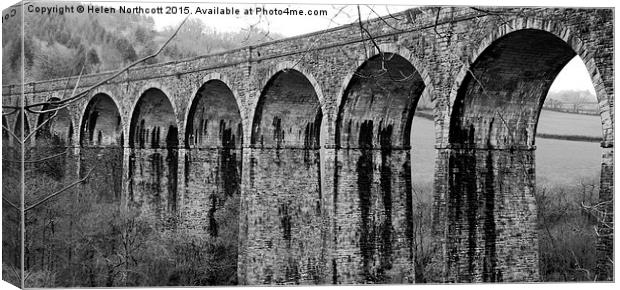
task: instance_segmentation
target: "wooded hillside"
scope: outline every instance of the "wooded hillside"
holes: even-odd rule
[[[57,14],[43,15],[26,13],[24,23],[24,55],[25,81],[28,82],[77,75],[84,65],[84,73],[93,73],[117,69],[139,58],[154,53],[168,38],[177,27],[167,27],[160,31],[155,29],[155,23],[152,17],[132,14]],[[233,33],[227,32],[219,32],[214,28],[205,26],[199,18],[190,18],[176,37],[158,58],[149,60],[146,64],[175,60],[227,50],[280,38],[283,36],[252,28]],[[3,22],[3,65],[2,70],[3,84],[18,83],[22,61],[20,29],[20,22],[18,18]]]

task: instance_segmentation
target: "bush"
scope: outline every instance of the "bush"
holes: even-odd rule
[[[598,201],[598,189],[597,182],[593,180],[584,182],[577,186],[541,186],[537,191],[536,199],[538,208],[540,260],[541,281],[591,281],[595,279],[594,271],[596,267],[596,247],[597,237],[594,229],[597,224],[596,218],[582,206],[594,204]]]

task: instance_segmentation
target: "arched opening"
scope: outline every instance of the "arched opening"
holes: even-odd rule
[[[269,80],[261,95],[254,118],[252,134],[252,146],[264,148],[290,148],[319,149],[319,131],[322,118],[322,113],[316,92],[309,80],[300,72],[292,69],[288,69],[279,72]]]
[[[50,111],[39,114],[37,122],[38,131],[35,133],[36,137],[37,147],[68,147],[72,145],[73,130],[73,125],[69,111],[67,108],[59,108],[50,102],[61,101],[57,98],[51,98],[45,106],[44,104],[42,111]]]
[[[167,96],[160,89],[151,88],[144,92],[136,105],[132,116],[129,137],[129,148],[142,149],[176,148],[179,144],[178,133],[178,129],[174,110]]]
[[[323,270],[321,237],[323,233],[322,207],[320,149],[319,143],[322,112],[317,92],[312,84],[300,71],[287,69],[277,72],[266,84],[259,99],[253,122],[251,141],[253,147],[251,157],[249,173],[253,208],[262,214],[249,217],[248,236],[255,237],[248,242],[248,253],[261,253],[263,258],[248,256],[249,269],[257,268],[266,270],[255,277],[254,271],[248,271],[248,280],[258,283],[322,283]]]
[[[568,44],[553,34],[541,30],[525,29],[510,33],[498,39],[485,49],[472,65],[458,90],[451,117],[449,138],[450,146],[448,164],[447,225],[447,263],[448,273],[458,273],[452,279],[462,282],[486,281],[540,281],[538,230],[540,226],[539,197],[536,192],[536,161],[535,146],[540,112],[550,87],[558,74],[576,54]],[[556,148],[556,154],[560,154],[565,148]]]
[[[150,88],[143,93],[136,104],[131,119],[129,137],[130,154],[129,159],[129,178],[128,199],[130,203],[140,207],[143,213],[154,215],[161,222],[165,225],[175,220],[178,199],[177,192],[178,157],[178,128],[174,108],[166,95],[160,89]]]
[[[83,176],[93,169],[91,180],[97,180],[92,185],[84,188],[89,190],[95,200],[104,201],[119,201],[122,193],[123,146],[122,122],[120,112],[113,99],[109,96],[103,93],[99,93],[92,97],[88,103],[82,116],[79,139],[80,147],[80,165],[81,176]]]
[[[205,249],[207,255],[221,257],[218,262],[216,276],[219,281],[211,281],[216,285],[230,284],[237,280],[237,268],[239,221],[239,211],[241,187],[242,154],[243,133],[241,116],[235,97],[230,89],[223,81],[212,80],[203,84],[194,97],[186,122],[185,145],[187,149],[185,156],[185,177],[186,193],[183,201],[188,204],[199,204],[199,207],[189,207],[183,215],[187,227],[193,229],[195,233],[207,232],[215,246]],[[204,178],[206,175],[213,178]]]
[[[72,146],[73,130],[73,124],[69,110],[66,108],[59,107],[51,102],[61,101],[57,98],[51,98],[41,109],[46,113],[40,113],[38,116],[34,142],[36,150],[26,153],[26,159],[30,158],[35,160],[51,158],[37,164],[36,171],[51,177],[59,181],[66,176],[72,176],[72,170],[75,160],[76,159],[70,158],[69,150]],[[52,155],[57,157],[50,158]]]
[[[425,85],[419,73],[408,60],[397,54],[385,53],[370,58],[358,68],[346,88],[338,114],[336,132],[337,160],[335,188],[336,228],[338,257],[334,261],[338,275],[336,283],[404,283],[413,279],[412,265],[414,256],[413,241],[413,224],[410,135],[412,118],[418,101]]]
[[[81,121],[80,146],[122,146],[122,125],[120,113],[113,99],[105,94],[101,93],[96,95],[89,101]]]
[[[217,80],[212,80],[205,83],[198,91],[191,106],[187,121],[185,142],[187,148],[211,148],[215,147],[232,148],[241,148],[242,142],[242,127],[240,113],[236,100],[232,92],[224,82]]]
[[[599,279],[602,268],[597,263],[597,244],[599,236],[605,236],[596,216],[588,207],[598,205],[600,200],[601,158],[603,152],[601,146],[602,137],[601,122],[596,94],[588,70],[579,56],[575,56],[562,70],[554,81],[545,99],[538,121],[536,133],[536,197],[538,213],[541,281],[583,281]]]
[[[432,93],[430,89],[426,88],[427,93],[422,93],[415,109],[415,113],[412,120],[410,141],[411,149],[411,179],[413,207],[413,245],[415,253],[414,259],[415,283],[434,283],[441,282],[441,278],[435,271],[436,260],[442,255],[438,242],[441,238],[441,233],[432,230],[436,224],[432,217],[435,207],[434,203],[435,183],[435,167],[438,155],[435,145],[436,139],[432,136],[436,136],[435,127],[434,104],[430,99]]]

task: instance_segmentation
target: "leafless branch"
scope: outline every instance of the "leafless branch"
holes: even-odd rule
[[[60,153],[54,155],[39,159],[35,160],[22,160],[2,159],[2,160],[6,162],[22,163],[37,163],[42,162],[59,157],[66,154],[68,152],[68,148],[66,149]]]
[[[2,195],[2,200],[13,208],[19,211],[21,211],[21,209],[13,203],[11,202],[3,196]]]
[[[7,127],[3,124],[2,127],[5,131],[21,144],[23,144],[23,143],[20,137],[19,137]]]
[[[24,138],[23,142],[25,143],[33,136],[42,128],[54,118],[57,116],[60,109],[59,109],[56,111],[44,121],[36,127]]]
[[[372,5],[366,5],[366,7],[372,11],[378,18],[382,22],[389,27],[399,32],[407,32],[406,30],[400,29],[394,26],[385,20],[384,17],[377,13],[371,6]],[[388,11],[390,18],[398,20],[401,20],[397,18],[390,13]]]
[[[58,110],[62,106],[70,104],[76,102],[96,88],[102,85],[106,84],[113,79],[117,77],[131,68],[137,65],[155,57],[159,55],[169,43],[173,40],[189,17],[189,14],[181,23],[170,37],[166,41],[156,52],[152,54],[137,60],[123,68],[109,77],[107,77],[93,85],[69,98],[63,100],[43,102],[32,104],[25,107],[28,110],[32,108],[48,105],[59,106],[53,110]],[[37,113],[43,113],[46,111],[40,111]],[[3,107],[4,108],[13,108],[11,107]]]
[[[11,107],[4,107],[3,105],[3,108],[6,108],[12,110],[9,112],[3,112],[2,115],[5,116],[12,115],[16,113],[20,110],[20,107],[15,106]]]
[[[358,24],[360,28],[360,36],[363,44],[364,40],[364,29],[362,21],[360,8],[358,4],[357,6],[358,20]],[[365,55],[368,55],[368,52],[365,45],[363,45],[364,48]]]
[[[26,212],[42,204],[48,200],[65,192],[75,186],[86,181],[90,176],[94,169],[94,168],[89,171],[85,177],[72,183],[61,189],[38,201],[31,205],[25,208]]]
[[[440,15],[441,7],[437,7],[436,17],[435,18],[435,22],[433,26],[433,29],[436,34],[442,38],[446,37],[440,33],[437,29],[438,24]]]
[[[340,8],[335,15],[331,18],[327,28],[323,30],[317,41],[312,42],[310,47],[304,51],[304,52],[297,60],[293,66],[297,66],[300,62],[304,60],[307,54],[319,43],[321,43],[321,40],[324,39],[325,35],[327,34],[327,30],[332,23],[336,23],[332,20],[334,19],[341,13],[347,14],[342,11],[349,5],[345,5]]]

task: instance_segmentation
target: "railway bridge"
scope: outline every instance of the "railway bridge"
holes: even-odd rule
[[[411,164],[411,128],[418,101],[424,98],[432,101],[434,125],[435,153],[433,225],[437,245],[441,245],[441,279],[446,282],[539,281],[535,165],[535,139],[538,117],[548,90],[559,71],[576,55],[584,61],[596,90],[603,134],[600,187],[600,200],[613,201],[614,88],[613,83],[613,9],[422,7],[382,18],[205,56],[133,68],[92,91],[87,98],[59,112],[49,129],[80,156],[79,172],[101,166],[103,158],[116,158],[121,169],[95,173],[94,182],[113,175],[114,198],[154,216],[164,225],[238,239],[238,283],[412,283],[414,274],[413,218]],[[25,103],[67,98],[77,77],[23,84]],[[7,85],[2,90],[4,104],[17,104],[22,93],[22,85]],[[613,239],[601,238],[597,246],[601,260],[612,256]],[[78,87],[86,88],[114,72],[83,76]],[[27,113],[25,130],[30,130],[42,121]],[[21,130],[14,116],[2,120],[9,126]],[[223,228],[236,228],[234,235]]]

